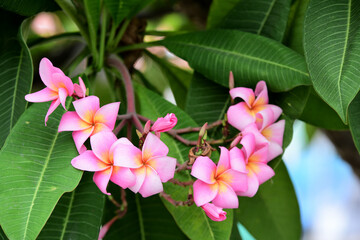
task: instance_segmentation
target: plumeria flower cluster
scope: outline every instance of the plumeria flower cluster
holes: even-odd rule
[[[238,200],[237,196],[242,196],[253,197],[258,190],[259,185],[270,179],[275,174],[272,168],[266,164],[282,153],[282,145],[285,123],[284,119],[276,122],[282,112],[281,108],[275,105],[269,104],[267,88],[265,81],[260,81],[256,87],[255,92],[249,88],[240,87],[231,89],[230,94],[233,99],[238,97],[245,101],[236,104],[230,107],[227,112],[228,123],[240,131],[238,136],[231,145],[229,150],[224,147],[220,147],[221,151],[219,161],[217,165],[208,157],[198,157],[195,162],[192,168],[191,175],[197,178],[193,187],[195,204],[201,207],[210,218],[215,221],[222,221],[227,218],[223,208],[238,208]],[[241,149],[236,146],[239,142],[242,146]]]

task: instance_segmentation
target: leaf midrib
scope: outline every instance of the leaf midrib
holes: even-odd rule
[[[194,43],[188,43],[190,42],[185,43],[181,42],[165,40],[165,41],[170,42],[175,42],[175,44],[177,44],[185,46],[191,46],[193,47],[205,49],[212,50],[215,52],[226,53],[230,55],[237,56],[244,58],[248,58],[248,59],[256,61],[265,63],[266,64],[277,66],[277,67],[287,69],[292,71],[297,72],[307,77],[309,77],[309,74],[300,70],[290,67],[286,65],[281,64],[256,57],[240,53],[231,51],[225,49],[217,48],[209,46],[206,46]]]
[[[136,193],[135,197],[136,205],[139,221],[140,232],[141,236],[141,240],[145,240],[146,239],[145,237],[145,233],[143,221],[143,218],[141,210],[141,206],[140,204],[138,195]]]
[[[260,34],[265,25],[266,21],[267,21],[269,16],[270,16],[270,13],[272,10],[276,1],[277,0],[273,0],[267,12],[266,13],[266,14],[257,32],[257,35],[261,35]]]
[[[63,227],[60,238],[62,240],[64,239],[64,237],[66,230],[69,220],[71,212],[74,199],[75,193],[76,190],[74,190],[71,195],[70,202],[68,208],[68,210],[65,217]]]

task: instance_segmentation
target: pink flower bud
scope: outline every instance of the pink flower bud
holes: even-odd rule
[[[76,95],[80,98],[84,98],[86,95],[86,87],[81,77],[79,77],[79,84],[74,83],[74,88]]]
[[[207,203],[201,206],[201,208],[205,211],[206,215],[212,220],[215,221],[224,221],[226,218],[226,214],[227,214],[222,208],[218,207],[215,205],[211,203]]]
[[[151,131],[160,132],[165,132],[171,130],[177,123],[177,118],[174,113],[169,113],[171,114],[167,114],[164,118],[158,118],[151,128]]]

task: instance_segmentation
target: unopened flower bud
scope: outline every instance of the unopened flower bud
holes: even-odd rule
[[[155,122],[151,128],[151,131],[160,132],[165,132],[171,130],[177,123],[177,118],[174,113],[169,113],[171,114],[167,114],[164,118],[158,118]]]

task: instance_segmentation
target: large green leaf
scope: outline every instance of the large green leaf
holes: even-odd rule
[[[257,239],[282,239],[286,240],[291,239],[300,239],[301,235],[301,228],[299,208],[293,186],[290,179],[285,166],[281,161],[275,171],[275,177],[261,185],[256,195],[253,198],[239,197],[239,208],[235,212],[237,218],[241,224],[245,226],[248,231]]]
[[[310,75],[315,89],[324,100],[333,108],[334,108],[344,122],[347,123],[347,118],[348,106],[360,89],[360,81],[357,80],[360,74],[360,70],[359,66],[360,62],[360,27],[360,1],[344,0],[332,0],[326,1],[315,0],[310,1],[307,13],[305,17],[304,36],[304,49]]]
[[[355,145],[359,153],[360,153],[360,121],[359,123],[360,115],[360,94],[358,94],[350,105],[349,108],[349,126]]]
[[[290,8],[291,0],[243,0],[237,2],[229,12],[216,24],[212,25],[213,20],[209,21],[210,28],[211,27],[226,29],[235,29],[268,37],[278,41],[282,40],[284,35],[288,19]],[[212,8],[211,14],[215,14],[215,17],[221,15],[216,12],[223,12],[223,8],[227,9],[228,4],[223,4],[224,1],[218,0],[212,3],[219,7],[217,8]],[[209,20],[214,17],[209,16]],[[217,4],[216,2],[220,2],[222,4]]]
[[[194,205],[190,207],[175,207],[165,200],[163,200],[166,207],[174,218],[177,224],[188,237],[192,239],[227,239],[230,237],[232,224],[232,210],[227,210],[228,214],[227,220],[223,222],[214,222],[208,218],[202,210]],[[138,100],[140,105],[140,113],[149,118],[154,120],[158,117],[165,116],[165,114],[171,112],[175,113],[178,119],[177,129],[197,125],[185,112],[168,102],[161,97],[141,86],[136,86],[136,91],[139,96]],[[188,159],[188,155],[190,148],[172,138],[166,134],[162,134],[161,138],[169,148],[169,156],[175,157],[179,163],[183,163]],[[184,187],[176,186],[171,183],[166,183],[164,186],[165,192],[170,194],[175,200],[186,200],[187,198],[189,189]],[[176,174],[175,178],[182,180],[189,180],[191,179],[188,172],[180,174]],[[186,136],[187,138],[192,140],[196,139],[197,134],[191,134]]]
[[[129,191],[127,195],[128,208],[125,216],[114,223],[106,235],[104,239],[114,240],[119,239],[123,240],[144,239],[166,240],[171,239],[181,240],[188,239],[180,230],[158,196],[154,196],[146,198],[142,198],[139,194],[135,194]],[[114,212],[110,217],[115,216]]]
[[[3,0],[1,1],[0,2],[0,8],[2,8],[15,13],[25,16],[30,16],[34,15],[39,12],[46,11],[53,11],[59,9],[58,5],[52,0],[25,0],[27,1],[19,0]]]
[[[1,34],[2,38],[0,46],[0,88],[1,86],[0,99],[1,103],[0,108],[0,149],[8,135],[20,116],[25,110],[27,103],[24,97],[30,92],[33,76],[33,68],[31,56],[28,48],[25,43],[20,25],[14,25],[15,29],[19,29],[16,37],[16,31],[11,30],[7,31],[4,28]],[[10,14],[0,11],[0,14],[5,14],[0,17],[3,21],[3,17],[7,16],[10,22],[14,16]]]
[[[51,239],[88,239],[90,240],[98,238],[103,214],[105,195],[101,192],[99,190],[92,179],[93,173],[85,172],[81,181],[77,188],[74,191],[64,194],[60,199],[49,219],[37,239],[42,239],[46,240]]]
[[[70,132],[58,133],[58,125],[62,115],[65,111],[61,106],[51,115],[47,123],[48,127],[44,126],[44,117],[49,107],[49,103],[36,103],[26,110],[12,130],[3,147],[0,153],[0,167],[1,171],[0,180],[0,223],[7,236],[11,239],[35,239],[45,224],[61,195],[65,192],[72,191],[77,185],[81,178],[82,172],[73,168],[69,162],[78,154],[74,144]]]
[[[100,8],[101,4],[100,0],[84,0],[84,6],[88,25],[88,29],[90,38],[90,45],[92,52],[93,56],[97,61],[97,54],[98,54],[96,50],[97,48],[97,40],[98,30],[100,19]]]
[[[220,24],[221,22],[225,17],[236,5],[240,0],[229,0],[225,1],[221,0],[213,0],[211,5],[210,8],[207,20],[207,28],[213,28]]]
[[[265,80],[272,91],[286,91],[301,85],[309,85],[310,83],[305,62],[303,57],[292,50],[273,40],[260,36],[235,30],[210,30],[206,31],[168,37],[161,43],[175,54],[188,61],[191,66],[206,77],[224,86],[228,86],[229,71],[233,71],[237,86],[252,86],[261,80]]]

